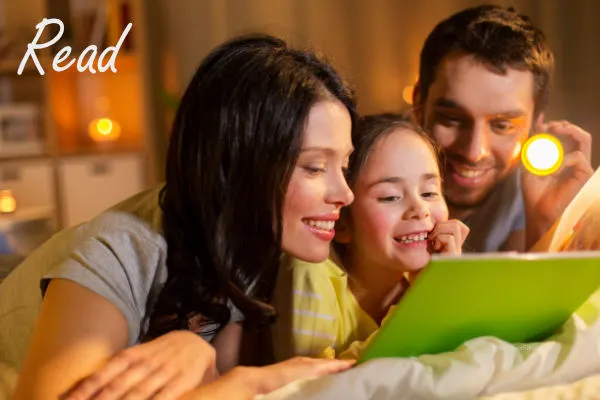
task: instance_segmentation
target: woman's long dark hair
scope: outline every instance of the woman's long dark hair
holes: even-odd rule
[[[310,110],[316,102],[330,98],[339,100],[346,106],[354,123],[356,117],[354,94],[330,65],[312,53],[290,48],[282,39],[266,35],[250,35],[236,38],[217,47],[201,64],[184,94],[174,122],[166,166],[166,184],[161,195],[164,233],[168,248],[167,262],[168,278],[150,315],[146,339],[152,338],[176,329],[187,329],[189,317],[200,314],[206,325],[215,324],[217,330],[229,321],[231,315],[226,302],[231,301],[244,315],[246,322],[256,326],[271,322],[275,312],[267,303],[271,295],[274,275],[278,269],[281,253],[283,207],[286,190],[300,151],[305,124]]]

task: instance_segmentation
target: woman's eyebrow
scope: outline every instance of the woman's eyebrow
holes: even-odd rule
[[[307,147],[301,148],[301,153],[310,152],[319,152],[331,154],[335,154],[336,150],[333,148],[321,146],[311,146]],[[346,157],[353,153],[354,149],[353,147],[350,147],[345,153]]]

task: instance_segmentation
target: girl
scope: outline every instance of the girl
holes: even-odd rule
[[[183,96],[173,127],[166,169],[166,183],[127,200],[85,224],[61,231],[27,258],[0,286],[0,360],[21,372],[14,397],[21,399],[55,399],[64,394],[76,399],[176,398],[238,365],[241,330],[268,324],[275,312],[267,303],[282,252],[313,264],[329,257],[329,231],[311,227],[354,200],[343,174],[351,148],[351,130],[356,113],[353,94],[332,67],[313,54],[289,48],[282,40],[269,36],[239,37],[216,48],[201,64]],[[221,398],[248,397],[264,393],[297,378],[347,369],[350,363],[322,363],[301,359],[259,369],[234,369],[201,392]],[[327,172],[315,174],[316,165],[327,165]]]
[[[368,338],[377,330],[390,309],[405,292],[420,270],[429,262],[432,252],[459,254],[469,229],[457,220],[448,221],[448,210],[443,197],[438,153],[427,135],[401,115],[385,114],[366,117],[361,121],[354,141],[355,151],[351,158],[348,181],[355,195],[355,202],[343,212],[336,226],[335,254],[319,266],[295,259],[280,271],[274,303],[283,314],[275,327],[275,355],[278,360],[298,354],[316,356],[348,358],[358,358]]]

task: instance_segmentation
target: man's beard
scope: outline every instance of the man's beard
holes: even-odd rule
[[[476,201],[472,202],[453,202],[447,194],[444,195],[447,203],[448,207],[453,209],[463,211],[467,211],[475,209],[479,207],[483,204],[489,199],[492,194],[493,190],[492,190],[487,193],[480,199]]]

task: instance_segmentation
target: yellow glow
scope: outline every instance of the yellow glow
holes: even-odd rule
[[[412,106],[412,100],[414,88],[414,85],[409,85],[404,88],[402,94],[403,99],[407,104],[411,104]]]
[[[564,157],[564,153],[562,145],[558,139],[551,135],[547,134],[539,134],[530,138],[524,145],[521,155],[522,161],[526,169],[535,175],[544,176],[549,175],[557,171],[560,167]]]
[[[4,190],[0,191],[0,213],[11,213],[15,211],[16,209],[16,201],[10,190]]]
[[[111,120],[107,118],[103,118],[97,121],[96,127],[99,133],[103,135],[110,135],[111,132],[113,128],[113,124]]]
[[[120,135],[120,125],[115,121],[108,118],[100,118],[92,121],[89,125],[89,134],[92,139],[97,142],[101,142],[114,141],[118,139]]]

